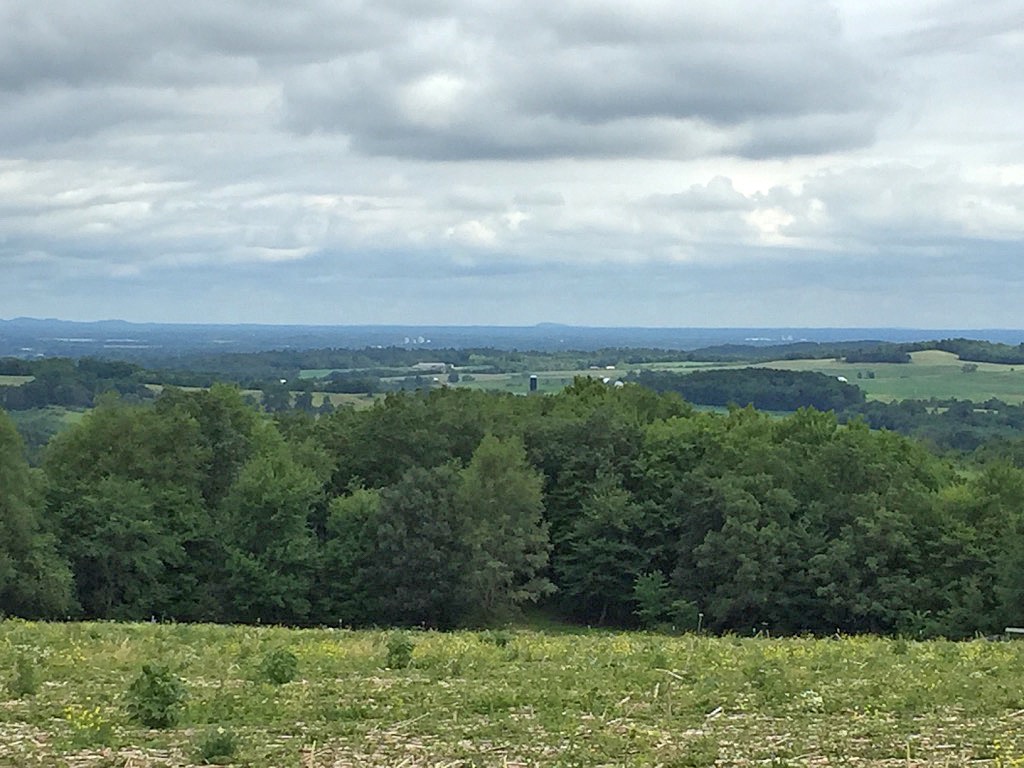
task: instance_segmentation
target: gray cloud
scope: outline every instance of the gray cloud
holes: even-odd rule
[[[690,157],[729,151],[746,156],[801,154],[866,145],[888,107],[884,84],[873,63],[843,42],[836,19],[818,4],[792,0],[762,11],[760,6],[652,4],[652,12],[604,3],[520,4],[477,3],[404,30],[404,36],[390,45],[305,66],[284,82],[285,124],[298,131],[330,131],[350,136],[355,146],[367,152],[434,160],[524,157],[661,155]],[[720,133],[722,128],[738,130],[735,139]]]
[[[588,0],[501,2],[497,0],[306,0],[285,5],[264,0],[141,4],[118,0],[12,0],[0,6],[0,283],[0,314],[200,320],[525,322],[534,318],[597,324],[826,324],[839,318],[919,325],[950,306],[963,314],[954,325],[1017,323],[1020,247],[1024,242],[1024,148],[1019,141],[1024,65],[1018,5],[1008,0],[968,9],[958,4],[783,0],[769,4]]]

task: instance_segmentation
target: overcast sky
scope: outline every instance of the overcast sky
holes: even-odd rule
[[[1024,7],[1020,1],[826,0],[517,0],[174,0],[2,0],[0,9],[0,316],[211,322],[521,324],[549,321],[589,325],[1023,327],[1024,318]]]

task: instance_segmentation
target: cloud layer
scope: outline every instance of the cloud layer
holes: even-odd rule
[[[106,0],[85,5],[57,0],[13,0],[0,7],[0,260],[0,314],[194,321],[519,323],[546,320],[592,324],[1017,326],[1024,224],[1024,144],[1019,137],[1024,85],[1024,15],[1012,1],[968,9],[935,0],[901,4],[777,0],[773,3],[570,0],[561,3],[435,0],[174,3],[161,6]]]

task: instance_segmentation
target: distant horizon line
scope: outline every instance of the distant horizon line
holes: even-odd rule
[[[129,320],[118,318],[108,318],[93,320],[81,320],[53,317],[16,316],[9,318],[0,318],[0,323],[32,322],[43,323],[64,323],[82,325],[118,324],[140,326],[179,326],[200,327],[207,326],[230,327],[299,328],[494,328],[520,329],[541,328],[553,328],[609,330],[766,330],[798,331],[802,330],[913,331],[1024,331],[1024,327],[1004,326],[957,326],[937,327],[898,325],[857,326],[853,325],[660,325],[595,325],[545,321],[530,324],[494,323],[376,322],[338,323],[311,322],[197,321]]]

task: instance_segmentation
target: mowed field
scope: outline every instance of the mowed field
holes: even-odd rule
[[[971,363],[977,370],[964,371],[965,363],[953,354],[936,350],[911,353],[912,364],[873,364],[802,360],[794,361],[779,361],[758,366],[794,370],[813,370],[831,375],[844,376],[852,383],[862,387],[869,398],[887,401],[910,399],[951,398],[981,402],[994,398],[1013,404],[1024,402],[1024,367],[984,363]],[[869,378],[869,373],[873,373],[875,378]]]
[[[584,632],[568,633],[505,630],[455,633],[324,630],[144,624],[44,624],[10,621],[0,623],[0,661],[6,677],[0,703],[0,766],[182,766],[214,762],[255,767],[422,766],[563,766],[878,766],[1010,766],[1024,764],[1024,643],[913,641],[870,638],[781,639]],[[162,663],[183,682],[186,697],[173,726],[152,729],[130,719],[127,693],[145,663]],[[287,682],[273,683],[273,662],[292,655],[295,665]]]

